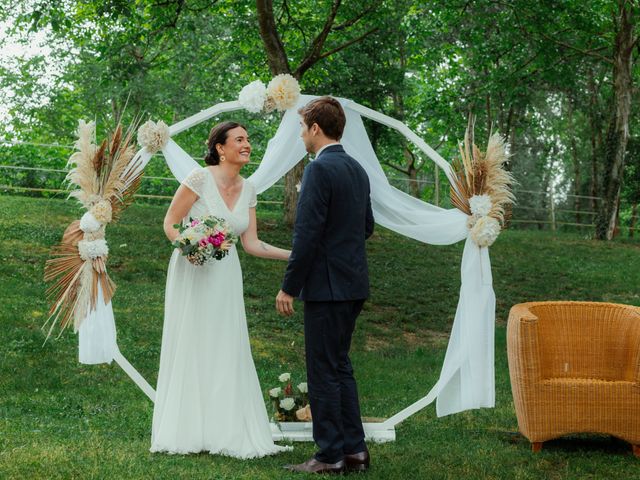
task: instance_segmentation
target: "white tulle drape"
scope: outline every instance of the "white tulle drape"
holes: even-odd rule
[[[79,363],[90,364],[110,363],[113,359],[117,350],[115,321],[111,302],[105,304],[102,289],[99,285],[97,300],[97,308],[89,313],[83,321],[78,330],[79,342]]]
[[[366,133],[360,112],[365,108],[346,99],[340,99],[347,117],[345,132],[341,141],[346,151],[364,167],[370,179],[372,204],[376,223],[401,234],[428,244],[442,245],[455,243],[466,239],[461,266],[461,285],[457,309],[443,366],[437,383],[423,398],[387,420],[386,424],[392,427],[436,399],[437,415],[441,416],[479,407],[493,407],[495,403],[494,370],[494,337],[495,303],[488,250],[477,246],[470,240],[467,225],[468,216],[456,209],[448,210],[423,202],[391,186],[388,181]],[[250,178],[259,193],[264,192],[283,176],[307,154],[299,135],[300,131],[298,109],[316,96],[302,95],[297,107],[286,112],[275,135],[269,142],[264,156],[258,168]],[[162,150],[170,170],[181,182],[198,163],[170,138]],[[212,116],[216,107],[212,108],[171,127],[171,133],[174,134]],[[143,148],[135,158],[141,160],[139,168],[143,168],[152,156]],[[242,107],[229,101],[221,111],[233,111]]]

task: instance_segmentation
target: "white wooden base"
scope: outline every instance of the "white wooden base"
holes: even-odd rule
[[[271,426],[272,437],[274,441],[281,441],[283,440],[290,441],[313,442],[312,431],[312,422],[281,422],[277,424],[272,421]],[[396,440],[395,428],[386,426],[382,423],[363,423],[365,434],[365,440],[377,443],[384,443]]]

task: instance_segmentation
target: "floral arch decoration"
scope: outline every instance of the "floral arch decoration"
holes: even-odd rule
[[[504,222],[504,208],[514,200],[510,190],[512,178],[502,167],[507,158],[503,141],[497,134],[491,137],[485,153],[480,151],[466,139],[458,163],[450,164],[405,125],[397,120],[347,99],[337,98],[343,106],[347,120],[341,143],[349,154],[363,166],[370,179],[372,207],[376,223],[401,234],[428,244],[443,245],[465,241],[461,265],[461,284],[456,312],[446,353],[439,379],[425,396],[381,423],[365,423],[367,437],[380,441],[395,440],[395,426],[435,400],[437,416],[495,405],[494,348],[495,299],[488,248],[497,237]],[[257,80],[242,89],[238,100],[220,103],[168,127],[164,122],[147,122],[138,129],[138,141],[142,146],[122,172],[121,190],[125,191],[136,182],[154,153],[161,151],[177,181],[181,181],[199,164],[172,139],[176,134],[222,113],[244,109],[255,113],[277,109],[284,112],[279,128],[270,141],[258,168],[250,177],[259,194],[268,189],[300,161],[307,153],[300,137],[298,109],[318,96],[300,95],[298,84],[290,75],[278,75],[266,86]],[[396,130],[417,146],[443,170],[450,182],[452,203],[458,208],[444,209],[427,203],[390,186],[365,130],[362,117],[366,117]],[[116,361],[153,402],[155,391],[120,352],[116,339],[116,331],[111,302],[99,295],[83,313],[75,326],[79,334],[80,362],[91,364]],[[273,439],[311,440],[311,431],[308,425],[286,432],[273,425]]]

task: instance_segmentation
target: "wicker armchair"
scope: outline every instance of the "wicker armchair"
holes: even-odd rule
[[[608,434],[632,443],[634,455],[640,456],[640,307],[605,303],[577,302],[533,302],[513,305],[508,321],[507,338],[509,370],[515,407],[520,431],[531,443],[534,452],[540,451],[543,442],[566,434],[584,432]]]

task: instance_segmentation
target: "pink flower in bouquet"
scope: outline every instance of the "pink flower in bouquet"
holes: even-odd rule
[[[217,248],[218,247],[224,242],[225,238],[225,236],[221,233],[219,232],[214,235],[209,237],[209,240],[212,245]]]
[[[205,247],[207,246],[207,242],[208,243],[206,238],[202,238],[202,239],[198,241],[199,246],[204,248]]]
[[[196,219],[192,220],[192,221],[190,225],[192,227],[199,225],[201,223],[200,220]]]

